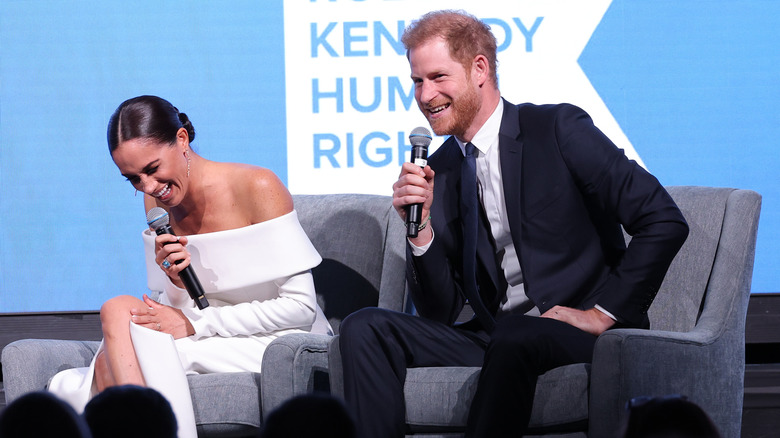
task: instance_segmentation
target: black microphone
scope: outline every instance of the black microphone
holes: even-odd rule
[[[412,146],[410,162],[418,165],[423,169],[427,164],[428,147],[432,140],[430,132],[425,127],[417,127],[412,130],[409,136],[409,139]],[[406,207],[406,215],[407,237],[417,237],[422,214],[423,204],[419,203],[417,204],[411,204]]]
[[[210,306],[204,294],[203,288],[191,266],[187,266],[178,274],[184,284],[189,296],[192,298],[199,309],[203,309]],[[147,224],[159,235],[166,234],[175,235],[169,224],[169,217],[167,211],[160,207],[154,207],[147,212]],[[180,263],[181,259],[175,263]]]

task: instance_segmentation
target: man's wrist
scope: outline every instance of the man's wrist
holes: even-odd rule
[[[433,241],[434,235],[432,227],[428,226],[419,232],[417,237],[413,238],[406,238],[411,247],[412,253],[415,256],[422,256],[428,249]]]
[[[607,316],[614,321],[617,321],[617,318],[610,312],[605,309],[601,306],[597,304],[593,307],[602,313],[603,314]]]
[[[603,330],[609,329],[611,327],[615,324],[616,320],[612,315],[599,306],[597,306],[591,309],[593,315],[598,321],[598,323]]]
[[[426,220],[421,224],[417,226],[418,233],[426,228],[431,218],[431,215],[429,214]]]

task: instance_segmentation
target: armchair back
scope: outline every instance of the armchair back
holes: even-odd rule
[[[319,303],[337,334],[342,318],[363,307],[376,306],[401,311],[405,304],[405,268],[404,225],[393,208],[391,198],[387,196],[356,194],[333,194],[329,195],[294,195],[293,199],[300,223],[317,250],[323,258],[323,262],[312,270]]]
[[[670,266],[660,290],[648,312],[652,329],[679,332],[688,332],[696,326],[705,303],[721,299],[713,296],[712,286],[717,286],[711,282],[717,255],[722,261],[726,254],[720,251],[734,249],[724,247],[730,235],[738,230],[727,228],[731,226],[744,226],[744,220],[733,224],[723,223],[727,212],[733,214],[727,207],[732,194],[740,195],[737,190],[709,187],[673,186],[666,188],[680,208],[690,227],[690,235]],[[732,263],[737,263],[729,269],[736,274],[748,268],[752,273],[752,258],[748,267],[745,260],[738,262],[732,258]],[[747,284],[742,286],[749,288],[750,275]]]

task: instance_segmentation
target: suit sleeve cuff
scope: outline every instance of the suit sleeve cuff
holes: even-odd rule
[[[617,318],[612,314],[599,305],[597,303],[594,307],[601,312],[606,315],[610,317],[613,321],[617,321]]]
[[[433,242],[435,238],[435,233],[431,229],[432,236],[431,240],[425,245],[421,246],[416,246],[407,238],[413,256],[418,257],[424,255],[430,247]]]

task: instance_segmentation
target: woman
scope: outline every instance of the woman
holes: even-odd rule
[[[269,342],[283,334],[301,332],[332,333],[317,303],[310,269],[322,261],[299,225],[290,194],[272,171],[254,166],[208,161],[189,148],[196,134],[187,116],[165,100],[154,96],[141,96],[123,102],[109,120],[108,132],[109,150],[122,175],[144,196],[145,210],[160,206],[168,212],[174,234],[156,235],[151,229],[144,230],[149,288],[160,298],[121,296],[109,300],[100,308],[104,340],[90,368],[81,372],[81,380],[74,386],[73,369],[56,375],[49,386],[81,410],[90,396],[110,386],[131,384],[154,386],[170,400],[179,419],[180,437],[188,434],[183,428],[195,430],[185,373],[236,372],[245,371],[260,372],[261,357]],[[210,306],[199,310],[184,288],[178,273],[190,265],[202,284]],[[162,362],[170,372],[160,373]]]

